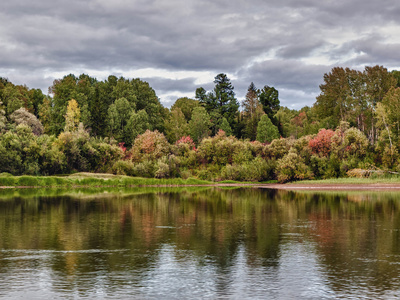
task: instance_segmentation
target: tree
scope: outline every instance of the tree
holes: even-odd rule
[[[252,82],[248,88],[245,100],[244,100],[242,104],[243,110],[244,133],[244,137],[251,140],[255,140],[257,135],[257,127],[261,117],[264,114],[263,109],[258,97],[257,90],[253,82]]]
[[[186,97],[182,97],[182,98],[177,99],[175,103],[171,106],[171,111],[175,110],[173,109],[179,108],[182,112],[184,115],[187,122],[189,122],[191,118],[193,109],[196,107],[198,107],[200,104],[198,100],[191,99]]]
[[[30,113],[26,109],[21,107],[10,115],[10,120],[16,124],[17,126],[21,124],[28,125],[31,129],[33,134],[38,135],[36,136],[43,134],[44,129],[41,123],[34,114]]]
[[[274,87],[270,87],[266,84],[261,91],[258,91],[259,96],[259,100],[261,104],[264,111],[275,125],[277,125],[277,120],[275,119],[275,115],[279,109],[280,108],[279,93]]]
[[[321,94],[317,98],[315,105],[317,111],[320,119],[331,118],[330,127],[335,128],[338,126],[340,121],[349,121],[348,114],[351,109],[351,104],[352,100],[350,87],[348,83],[349,81],[347,76],[351,69],[346,69],[339,67],[334,67],[329,74],[324,74],[324,84],[320,85]]]
[[[65,117],[65,126],[64,131],[66,132],[70,132],[75,131],[79,128],[78,127],[80,120],[80,110],[77,102],[74,98],[68,102],[68,104],[67,109]]]
[[[234,88],[232,84],[226,74],[221,73],[216,76],[214,81],[215,85],[213,92],[206,93],[205,88],[198,88],[196,91],[196,97],[210,115],[213,114],[213,134],[215,134],[218,129],[223,117],[227,120],[231,128],[236,129],[237,125],[237,121],[239,105],[238,101],[235,97]]]
[[[264,114],[261,118],[258,124],[257,131],[257,141],[261,142],[262,143],[268,143],[272,142],[272,140],[279,138],[279,133],[278,129],[271,121],[268,116],[268,115]]]
[[[388,91],[392,88],[396,86],[397,82],[393,74],[388,72],[386,68],[379,66],[369,67],[367,66],[363,72],[358,71],[347,68],[336,67],[329,73],[324,75],[324,84],[320,85],[321,93],[317,98],[314,109],[320,119],[332,129],[338,126],[341,121],[347,121],[353,126],[357,126],[357,128],[367,134],[373,144],[377,135],[375,126],[374,113],[377,103],[381,102]]]
[[[148,82],[143,81],[138,78],[130,80],[133,91],[137,99],[136,106],[136,111],[145,110],[148,116],[148,121],[152,128],[161,132],[165,131],[164,130],[164,118],[166,117],[166,113],[163,106],[161,105],[160,101],[155,92],[150,86]]]
[[[174,143],[182,137],[188,135],[189,131],[188,123],[187,122],[184,115],[181,110],[180,108],[176,107],[175,108],[171,110],[169,117],[165,119],[165,126],[164,124],[166,136],[168,140],[170,143]]]
[[[382,101],[382,105],[384,106],[384,110],[388,112],[387,113],[388,122],[395,135],[397,141],[399,139],[400,135],[400,88],[396,87],[398,88],[393,88],[388,91]]]
[[[377,65],[373,67],[366,66],[364,72],[365,76],[366,94],[367,102],[371,117],[371,123],[368,129],[368,135],[371,142],[374,143],[376,139],[377,135],[373,117],[376,107],[377,103],[381,102],[390,89],[396,87],[397,81],[393,75],[394,74],[389,73],[387,69],[382,66]]]
[[[84,117],[84,122],[86,127],[92,127],[92,129],[96,129],[96,126],[101,126],[105,129],[104,122],[106,115],[102,115],[102,118],[91,120],[91,114],[95,115],[103,110],[104,104],[102,105],[102,99],[97,98],[95,87],[97,83],[97,80],[88,76],[89,75],[82,74],[78,77],[72,74],[70,74],[60,79],[54,80],[53,84],[49,89],[49,93],[53,95],[51,106],[51,113],[52,125],[50,129],[50,132],[57,135],[65,128],[65,117],[67,110],[68,103],[72,98],[76,101]],[[93,105],[94,98],[99,102]],[[96,134],[96,130],[91,131]]]
[[[225,132],[226,136],[228,136],[232,135],[232,130],[227,120],[225,119],[227,118],[222,118],[222,120],[221,124],[219,128],[219,130],[223,130]]]
[[[118,98],[114,103],[109,106],[108,110],[107,123],[109,132],[109,136],[113,137],[119,142],[126,142],[129,131],[127,127],[128,122],[134,110],[131,103],[125,98]]]
[[[10,83],[5,86],[5,87],[2,92],[2,101],[5,108],[6,115],[10,115],[15,111],[20,108],[23,107],[27,97],[23,94],[23,90],[18,88],[18,87]]]
[[[189,129],[190,135],[195,143],[199,143],[202,139],[209,136],[209,130],[211,125],[210,118],[205,108],[203,107],[196,107],[193,111],[192,118],[189,123]]]
[[[152,126],[150,123],[148,113],[143,109],[135,113],[135,112],[132,113],[128,122],[127,127],[127,135],[125,139],[125,141],[128,146],[132,145],[137,136],[144,133],[144,132],[148,130],[152,130]]]
[[[42,102],[39,106],[39,117],[43,125],[45,134],[46,133],[50,133],[53,125],[52,116],[52,102],[50,97],[45,97]]]
[[[7,124],[7,120],[5,116],[5,111],[3,107],[1,100],[0,102],[0,134],[4,132],[5,132]]]

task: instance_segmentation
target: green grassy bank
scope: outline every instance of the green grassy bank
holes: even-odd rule
[[[143,178],[108,174],[84,173],[77,173],[72,175],[66,176],[14,176],[3,172],[0,176],[0,186],[5,187],[75,187],[83,186],[87,187],[108,186],[115,187],[141,186],[158,185],[201,185],[212,184],[212,182],[193,178],[183,179],[179,178],[167,179]]]

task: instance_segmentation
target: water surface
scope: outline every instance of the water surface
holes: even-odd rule
[[[340,193],[295,192],[248,188],[226,189],[217,188],[155,189],[135,189],[81,190],[9,190],[0,195],[0,299],[75,299],[79,298],[98,299],[216,299],[391,299],[400,297],[400,193],[362,193],[358,192]]]

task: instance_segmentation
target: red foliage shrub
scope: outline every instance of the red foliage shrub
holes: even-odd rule
[[[175,144],[177,145],[181,144],[185,144],[189,145],[190,148],[194,150],[196,150],[195,145],[193,139],[189,136],[184,136],[180,138]]]
[[[331,150],[332,140],[332,138],[335,134],[336,133],[332,130],[321,129],[315,138],[311,139],[309,142],[309,146],[314,154],[319,154],[322,156],[328,156]]]

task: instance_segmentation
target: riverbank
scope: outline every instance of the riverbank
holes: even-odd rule
[[[194,178],[182,179],[181,178],[167,179],[143,178],[109,174],[89,173],[78,173],[66,176],[16,176],[2,173],[4,174],[0,174],[0,188],[16,188],[53,187],[118,187],[141,186],[151,186],[162,185],[166,186],[193,185],[207,185],[212,184],[212,182],[200,180]]]
[[[89,173],[78,173],[66,176],[15,176],[6,173],[0,174],[0,188],[38,188],[69,187],[73,188],[90,187],[138,187],[142,186],[151,187],[204,186],[227,187],[236,187],[245,186],[257,188],[292,190],[400,190],[400,178],[396,177],[388,178],[343,178],[323,180],[313,180],[301,181],[283,184],[275,183],[238,182],[232,181],[214,182],[192,178],[184,179],[180,178],[164,179],[133,177],[109,174]]]

